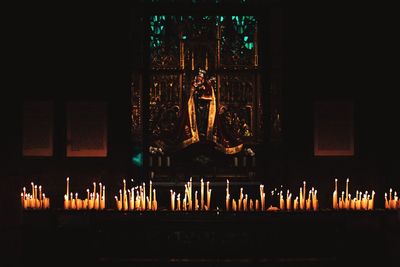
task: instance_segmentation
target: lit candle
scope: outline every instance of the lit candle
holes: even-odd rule
[[[212,189],[208,189],[207,194],[207,210],[210,210],[211,206],[211,195]]]
[[[193,197],[192,190],[193,190],[192,187],[192,177],[190,177],[188,188],[189,186],[189,189],[188,193],[190,194],[188,196],[189,200],[188,198],[189,204],[189,209],[191,212],[193,208],[192,203],[192,195]]]
[[[123,194],[121,188],[119,191],[119,202],[121,206],[121,210],[123,206]]]
[[[149,186],[149,198],[150,204],[151,205],[152,205],[152,182],[150,179]],[[151,209],[151,207],[150,205],[150,209]]]
[[[263,193],[261,207],[262,207],[262,211],[266,210],[265,209],[265,193]]]
[[[37,185],[35,185],[34,188],[34,198],[33,196],[34,204],[34,208],[38,208],[37,197],[38,193],[37,192]]]
[[[310,198],[311,194],[311,189],[309,192],[308,198],[306,200],[306,210],[309,210],[307,211],[311,210],[311,196]]]
[[[353,210],[357,209],[356,208],[356,206],[357,198],[353,198],[355,199],[351,199],[350,205],[350,208]],[[351,194],[350,197],[351,198]]]
[[[66,182],[67,183],[66,186],[66,191],[67,199],[68,201],[69,193],[69,177],[67,177]]]
[[[42,187],[40,184],[39,189],[39,200],[41,204],[42,202]]]
[[[241,211],[242,207],[243,193],[243,188],[240,188],[240,196],[238,201],[237,210],[240,211]]]
[[[28,207],[30,208],[34,208],[34,200],[33,195],[29,195],[29,203]]]
[[[364,211],[367,207],[366,199],[367,197],[367,195],[366,192],[363,196],[361,206]]]
[[[197,211],[199,207],[198,202],[197,193],[198,193],[196,189],[195,194],[195,211]]]
[[[78,193],[75,193],[75,209],[79,210],[77,209],[79,209],[78,204]]]
[[[88,207],[90,210],[94,208],[94,198],[93,200],[94,196],[93,198],[93,193],[90,193],[90,197],[88,203]]]
[[[201,210],[204,210],[204,183],[202,178],[200,182],[201,184],[201,195],[200,204]]]
[[[99,193],[96,193],[95,204],[95,210],[99,210],[100,205],[99,200]]]
[[[174,193],[171,188],[170,193],[171,201],[170,206],[171,204],[171,210],[174,211],[174,200],[175,202],[174,197]]]
[[[319,207],[318,203],[317,194],[317,190],[315,190],[313,196],[313,209],[314,211],[318,210],[318,205]]]
[[[299,197],[300,202],[299,200],[300,204],[300,209],[303,209],[304,208],[303,199],[303,192],[301,186],[299,192],[300,199]]]
[[[122,206],[120,206],[119,201],[117,196],[115,196],[116,205],[118,210],[120,211],[122,208]]]
[[[146,210],[146,187],[144,182],[143,185],[143,190],[142,205],[142,210]]]
[[[303,199],[302,200],[303,204],[303,208],[301,209],[304,209],[306,197],[306,181],[303,181]]]
[[[296,197],[294,201],[293,208],[295,211],[298,210],[298,197]]]
[[[260,209],[259,205],[259,201],[260,200],[256,199],[255,204],[255,210],[258,211],[259,211],[259,207]]]
[[[147,210],[151,210],[151,203],[149,197],[150,196],[146,196],[147,208]]]
[[[337,209],[338,207],[337,192],[337,179],[335,179],[335,191],[333,193],[333,209]]]
[[[261,208],[262,211],[266,210],[265,209],[265,200],[264,185],[262,184],[260,184],[259,188],[260,192]]]
[[[281,190],[280,192],[280,210],[284,210],[285,208],[284,200],[283,196],[283,192]]]
[[[229,211],[230,198],[229,189],[229,181],[227,178],[226,183],[226,211]]]
[[[338,179],[335,179],[335,190],[337,193],[337,183]]]
[[[250,199],[250,204],[249,202],[250,207],[250,211],[254,211],[254,205],[253,207],[254,203],[253,205],[253,201],[254,200]]]
[[[153,210],[156,211],[157,210],[157,206],[156,193],[156,189],[153,189],[153,200],[154,204],[153,207],[154,205]]]
[[[93,182],[93,197],[97,196],[96,195],[96,184],[97,183]]]
[[[102,190],[103,192],[102,188],[102,184],[100,181],[99,186],[99,194],[100,202],[101,204],[102,196]]]
[[[23,187],[23,198],[25,201],[26,197],[26,187]]]
[[[128,203],[128,199],[126,191],[126,189],[123,193],[123,210],[126,211],[129,209]]]
[[[235,213],[237,210],[237,205],[235,199],[233,199],[232,202],[232,209]]]
[[[34,199],[34,186],[35,186],[33,182],[31,182],[32,192],[32,196]]]
[[[103,185],[103,191],[102,195],[101,208],[103,211],[105,208],[106,196],[105,189],[105,185]]]
[[[128,199],[129,209],[130,211],[134,209],[132,198],[131,190],[130,189],[126,190],[128,191]]]
[[[356,206],[357,210],[361,210],[362,198],[362,193],[361,192],[362,191],[358,192],[358,198],[357,205]]]
[[[45,201],[45,209],[49,209],[50,207],[50,200],[48,197],[47,199],[44,192],[43,194],[43,198]]]
[[[348,192],[349,178],[347,178],[346,183],[346,203],[348,199]]]
[[[68,196],[66,193],[64,196],[64,209],[67,210],[69,209],[69,203]]]
[[[288,195],[286,201],[286,209],[290,211],[291,209],[291,199],[292,195],[293,194],[289,193],[289,189],[288,191]]]
[[[177,206],[176,210],[179,211],[181,210],[180,199],[180,193],[178,193],[177,198]]]

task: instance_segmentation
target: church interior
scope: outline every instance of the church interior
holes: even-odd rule
[[[399,83],[397,77],[399,55],[395,8],[381,4],[271,0],[137,0],[125,5],[45,6],[35,5],[15,8],[13,36],[17,71],[11,75],[10,98],[4,98],[3,143],[1,182],[1,210],[2,262],[10,260],[18,265],[36,263],[47,265],[84,263],[108,266],[333,266],[346,263],[357,264],[373,263],[396,267],[400,260],[400,180],[399,133],[396,126],[400,109],[395,96]]]

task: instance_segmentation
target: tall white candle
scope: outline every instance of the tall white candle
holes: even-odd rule
[[[204,210],[204,183],[202,178],[201,181],[201,197],[200,202],[201,204],[200,203],[201,210]]]
[[[151,204],[152,202],[152,182],[150,179],[149,186],[149,200]],[[151,209],[151,206],[150,207]]]
[[[157,203],[156,194],[156,189],[153,189],[153,199],[154,203]],[[154,208],[155,211],[157,209],[157,205],[155,205]]]
[[[170,196],[171,200],[170,202],[171,210],[174,211],[174,193],[171,188],[170,192]]]
[[[66,182],[67,182],[66,189],[67,200],[68,200],[69,194],[69,177],[67,177]]]
[[[207,209],[210,210],[211,208],[211,195],[212,189],[210,189],[208,190],[207,199]]]

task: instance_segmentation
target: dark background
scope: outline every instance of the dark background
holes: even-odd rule
[[[5,136],[2,148],[1,193],[2,231],[9,255],[18,254],[18,231],[15,225],[19,223],[18,197],[20,189],[32,180],[41,182],[49,192],[61,193],[67,175],[78,177],[75,184],[87,184],[95,177],[103,177],[110,184],[124,176],[134,174],[135,170],[130,162],[131,146],[129,131],[129,78],[136,45],[130,35],[130,19],[148,5],[114,6],[97,4],[89,6],[34,5],[8,7],[2,11],[8,14],[2,19],[5,35],[3,53],[7,63],[2,92],[2,132]],[[297,186],[305,179],[318,187],[322,201],[328,202],[334,177],[345,178],[350,176],[353,186],[377,190],[378,204],[382,208],[383,193],[392,187],[398,190],[400,184],[398,146],[399,133],[397,129],[399,107],[395,93],[399,88],[398,76],[399,46],[397,35],[398,16],[394,7],[388,4],[352,4],[333,1],[272,1],[272,5],[267,4],[257,4],[244,10],[261,16],[275,14],[276,23],[282,23],[282,31],[271,29],[263,33],[269,36],[282,36],[282,43],[268,43],[267,47],[273,46],[282,48],[283,70],[283,142],[278,146],[269,145],[267,140],[264,155],[257,155],[265,164],[265,184],[270,179],[276,182]],[[107,100],[109,107],[109,157],[101,159],[73,159],[65,157],[65,105],[67,100]],[[321,99],[341,99],[353,101],[355,113],[355,157],[313,157],[313,102]],[[21,158],[22,103],[29,99],[55,100],[55,137],[54,158]],[[185,6],[179,5],[156,6],[161,12],[164,8],[185,11]],[[229,4],[224,9],[227,13],[243,10]]]

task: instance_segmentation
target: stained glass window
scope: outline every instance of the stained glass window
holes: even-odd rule
[[[256,65],[257,63],[255,58],[256,54],[255,48],[256,20],[254,16],[226,16],[220,18],[221,28],[221,64],[227,66],[238,66],[236,65],[247,66]]]

